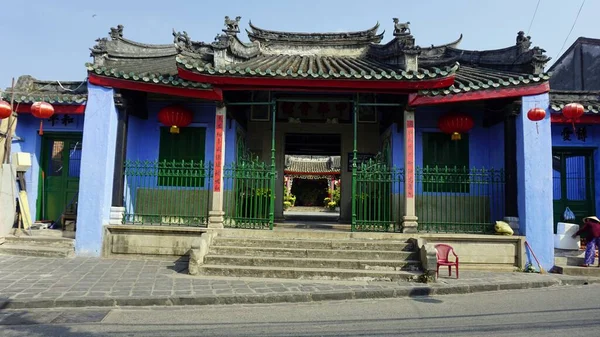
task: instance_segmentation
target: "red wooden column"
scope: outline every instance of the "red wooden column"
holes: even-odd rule
[[[404,181],[405,185],[405,213],[403,219],[403,233],[413,233],[417,232],[417,225],[418,227],[415,204],[415,125],[414,110],[404,110],[404,125],[405,163],[405,177]]]
[[[208,228],[223,228],[224,217],[223,204],[223,176],[225,153],[225,129],[226,107],[222,104],[217,105],[215,119],[215,129],[214,156],[213,161],[214,165],[212,199],[212,206],[209,212],[209,219]]]

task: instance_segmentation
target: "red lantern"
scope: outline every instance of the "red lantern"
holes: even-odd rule
[[[46,102],[34,102],[31,107],[31,111],[32,115],[38,118],[42,119],[41,121],[40,119],[40,129],[38,133],[39,135],[43,135],[43,120],[44,119],[46,119],[50,117],[54,114],[54,109],[52,105]]]
[[[539,107],[535,107],[535,108],[530,109],[527,114],[528,119],[532,121],[536,122],[536,130],[539,135],[539,128],[537,122],[542,120],[544,119],[546,115],[546,111],[543,109]]]
[[[546,115],[546,111],[544,109],[537,107],[529,110],[527,114],[528,119],[535,122],[540,121],[544,119]]]
[[[563,107],[562,111],[563,115],[566,119],[572,123],[573,127],[574,131],[575,129],[575,121],[582,116],[584,112],[584,108],[581,104],[577,103],[570,103]]]
[[[170,126],[170,133],[179,133],[179,128],[188,126],[192,121],[193,115],[191,111],[179,105],[171,105],[161,109],[158,114],[158,119],[163,125]]]
[[[6,102],[7,101],[0,100],[0,119],[4,119],[10,117],[12,114],[12,109],[10,103]]]
[[[453,135],[451,137],[452,140],[461,140],[461,133],[466,133],[474,127],[474,121],[470,116],[461,114],[448,114],[440,118],[438,122],[438,127],[442,132]]]

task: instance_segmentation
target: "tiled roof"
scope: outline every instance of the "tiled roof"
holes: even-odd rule
[[[553,111],[560,112],[564,106],[570,103],[578,103],[583,105],[585,113],[600,113],[600,91],[558,91],[550,90],[550,107]]]
[[[315,157],[291,156],[287,155],[286,158],[286,162],[285,169],[286,173],[339,173],[341,165],[341,160],[339,156],[323,157],[313,158]]]
[[[524,74],[502,71],[486,68],[464,66],[460,66],[456,72],[455,83],[451,86],[447,88],[432,90],[423,90],[419,92],[419,96],[439,96],[457,94],[480,90],[495,89],[502,89],[511,87],[522,86],[544,82],[548,80],[550,76],[546,73],[542,74]]]
[[[166,69],[163,71],[156,69],[152,72],[144,71],[149,69],[143,67],[136,71],[135,68],[130,65],[128,61],[122,62],[114,62],[111,67],[95,65],[90,63],[85,64],[88,70],[89,71],[99,75],[134,81],[144,82],[152,84],[159,84],[190,88],[199,89],[210,89],[211,85],[209,84],[189,81],[181,79],[176,75]],[[173,57],[171,62],[175,62]]]
[[[280,55],[268,56],[262,55],[247,61],[224,67],[215,67],[202,61],[179,55],[176,60],[185,68],[212,75],[219,75],[223,74],[241,76],[317,78],[380,80],[423,80],[449,76],[453,74],[459,66],[455,65],[439,68],[421,69],[417,72],[403,70],[384,63],[365,58],[338,57],[307,55]]]
[[[83,81],[44,81],[38,80],[28,75],[24,75],[19,77],[15,85],[14,96],[14,102],[18,104],[29,104],[41,101],[59,105],[79,105],[84,104],[87,100],[87,82]],[[2,99],[10,101],[12,97],[12,89],[8,88],[2,94]]]

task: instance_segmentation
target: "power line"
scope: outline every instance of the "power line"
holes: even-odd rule
[[[560,49],[558,53],[557,54],[555,59],[559,59],[558,58],[563,49],[566,44],[567,41],[575,26],[579,16],[581,12],[586,0],[583,0],[576,17],[571,28]]]
[[[529,33],[533,23],[540,4],[541,0],[538,0],[534,13],[532,18],[526,35],[529,35]]]

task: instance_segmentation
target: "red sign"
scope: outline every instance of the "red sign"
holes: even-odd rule
[[[407,198],[414,198],[414,175],[415,171],[414,166],[414,120],[407,120],[406,123],[406,180],[406,190]]]
[[[214,192],[221,192],[222,174],[223,148],[223,115],[216,115],[215,139],[215,143],[214,162],[215,166],[214,171],[214,177],[213,182],[214,186],[213,188]]]

